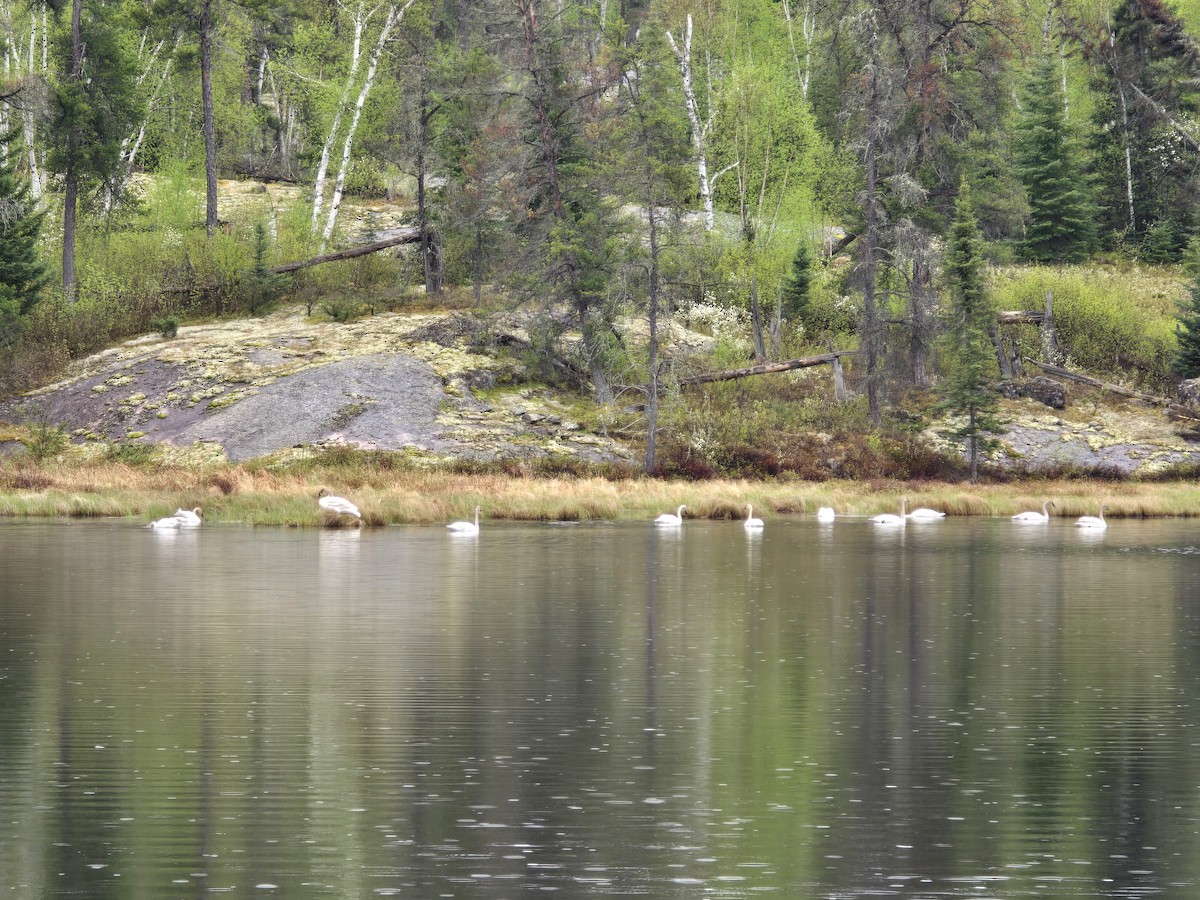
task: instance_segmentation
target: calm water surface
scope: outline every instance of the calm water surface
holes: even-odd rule
[[[1057,522],[1044,527],[962,519],[885,531],[859,521],[773,521],[755,538],[735,523],[548,525],[486,525],[477,539],[416,526],[349,532],[206,526],[194,532],[158,533],[125,523],[0,523],[0,896],[156,898],[209,896],[495,898],[535,895],[689,897],[1169,897],[1200,897],[1200,535],[1194,522],[1116,522],[1096,536]]]

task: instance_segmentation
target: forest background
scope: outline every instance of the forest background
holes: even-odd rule
[[[1045,349],[1038,328],[998,326],[998,310],[1039,310],[1054,297],[1058,363],[1160,395],[1200,371],[1200,197],[1200,0],[1049,0],[400,0],[264,3],[253,0],[2,3],[4,73],[0,186],[0,390],[10,395],[58,376],[69,362],[131,334],[227,315],[261,315],[284,297],[337,321],[413,305],[525,311],[537,377],[604,403],[639,401],[646,469],[672,475],[814,473],[806,432],[870,434],[854,467],[911,475],[965,464],[932,458],[904,436],[934,415],[950,416],[975,477],[988,435],[1001,428],[993,383]],[[760,387],[719,385],[683,396],[664,322],[680,322],[710,335],[712,370],[843,351],[853,391],[836,404],[806,381],[775,381]],[[347,203],[403,205],[413,249],[275,275],[270,267],[386,236],[345,221]],[[220,179],[245,179],[292,189],[234,206],[217,190]]]

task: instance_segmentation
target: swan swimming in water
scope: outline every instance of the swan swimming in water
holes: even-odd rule
[[[164,530],[179,529],[182,523],[176,516],[169,516],[151,522],[148,527],[157,530]]]
[[[686,509],[686,505],[680,505],[677,510],[676,514],[664,513],[659,515],[654,521],[655,525],[676,526],[683,524],[682,510]]]
[[[361,514],[357,506],[346,499],[332,494],[328,489],[322,488],[318,494],[318,504],[321,509],[337,515],[349,515],[361,520]]]
[[[477,534],[479,530],[479,524],[480,506],[476,505],[474,511],[474,521],[456,521],[448,524],[447,527],[451,532],[462,534]]]
[[[1041,513],[1033,511],[1026,511],[1010,517],[1014,523],[1045,523],[1049,521],[1049,517],[1048,508],[1055,505],[1052,500],[1046,500],[1043,504]]]
[[[764,523],[762,519],[753,517],[753,505],[747,504],[747,517],[744,521],[744,528],[748,530],[757,530],[764,528]]]
[[[818,521],[823,523],[827,523],[835,521],[836,515],[835,510],[831,507],[820,507],[817,512],[816,516]]]
[[[202,507],[196,507],[191,510],[177,509],[174,514],[174,518],[178,519],[181,526],[188,527],[199,527],[202,523]]]
[[[1087,516],[1082,516],[1075,522],[1075,526],[1083,528],[1098,529],[1107,529],[1107,524],[1104,518],[1104,512],[1108,510],[1107,505],[1101,505],[1099,517]]]
[[[878,515],[871,517],[869,521],[874,524],[888,526],[904,526],[906,519],[906,498],[901,498],[901,511],[899,515],[888,513]]]
[[[944,518],[947,513],[928,508],[918,508],[906,514],[906,518],[917,520],[934,520]]]

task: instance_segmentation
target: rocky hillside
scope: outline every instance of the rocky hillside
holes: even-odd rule
[[[478,318],[451,311],[381,314],[344,325],[306,317],[303,308],[292,304],[265,317],[183,327],[173,340],[154,334],[133,339],[75,364],[66,379],[0,406],[0,420],[62,425],[83,449],[127,442],[158,445],[166,461],[242,460],[341,445],[408,452],[425,457],[489,460],[564,455],[590,461],[637,461],[638,450],[581,425],[578,401],[532,385],[519,353],[497,351],[529,346],[519,317]],[[1009,423],[994,460],[1023,468],[1101,468],[1131,473],[1200,460],[1194,433],[1171,422],[1159,408],[1132,401],[1123,402],[1084,386],[1044,379],[1011,393],[1003,412]],[[947,450],[956,449],[941,422],[923,432],[926,440]],[[690,334],[679,341],[695,346],[704,339]],[[22,449],[18,442],[8,442],[9,452]]]
[[[61,423],[78,443],[100,446],[114,442],[159,443],[170,460],[227,458],[240,461],[301,447],[352,445],[366,449],[403,450],[439,457],[500,458],[566,454],[593,461],[629,459],[630,451],[608,438],[585,431],[547,391],[526,387],[521,363],[470,350],[480,325],[457,314],[382,314],[349,324],[313,321],[294,305],[264,317],[180,328],[173,340],[154,335],[134,339],[77,363],[65,379],[0,407],[0,417],[13,422]],[[492,321],[492,341],[527,343],[516,322]]]

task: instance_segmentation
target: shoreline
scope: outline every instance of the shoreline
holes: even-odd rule
[[[1108,505],[1108,518],[1200,517],[1200,483],[1189,481],[1144,481],[1036,480],[971,484],[964,483],[875,481],[678,481],[636,476],[614,479],[591,476],[564,477],[458,473],[435,469],[372,467],[320,467],[304,471],[276,471],[264,467],[226,466],[210,468],[142,467],[118,463],[0,463],[0,517],[84,518],[111,517],[149,520],[174,513],[175,508],[203,507],[206,521],[252,525],[319,526],[326,523],[315,499],[323,486],[359,505],[365,525],[432,524],[467,518],[478,504],[485,519],[525,521],[615,521],[647,519],[686,503],[686,518],[724,520],[744,518],[747,503],[764,519],[814,515],[820,506],[833,507],[840,516],[866,516],[898,510],[902,496],[911,508],[926,506],[954,515],[1007,517],[1026,510],[1039,510],[1044,499],[1055,500],[1052,519],[1094,515],[1101,504]]]

